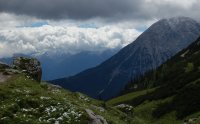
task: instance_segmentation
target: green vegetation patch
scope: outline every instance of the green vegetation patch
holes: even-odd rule
[[[50,85],[46,83],[42,83],[40,84],[34,81],[27,78],[23,75],[16,75],[11,77],[8,81],[0,85],[0,124],[22,124],[26,123],[35,124],[56,124],[60,123],[65,124],[88,124],[89,119],[85,109],[91,109],[95,114],[103,116],[107,120],[109,124],[131,124],[132,118],[128,116],[124,113],[120,111],[115,108],[107,106],[103,102],[92,99],[80,93],[73,93],[65,90],[58,86]]]
[[[106,102],[108,105],[118,105],[122,103],[127,103],[135,98],[137,98],[139,96],[144,95],[150,93],[156,89],[157,88],[152,88],[154,89],[149,89],[135,92],[126,94],[110,100]]]

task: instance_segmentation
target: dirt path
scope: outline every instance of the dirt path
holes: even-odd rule
[[[1,73],[0,74],[0,83],[1,83],[7,80],[10,76],[6,76]]]

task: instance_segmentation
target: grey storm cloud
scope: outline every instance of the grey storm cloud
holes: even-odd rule
[[[98,17],[107,18],[105,17],[119,16],[129,14],[137,11],[138,7],[134,5],[140,5],[141,3],[140,1],[126,0],[0,0],[0,11],[5,12],[11,12],[17,14],[22,14],[35,16],[41,18],[59,19],[62,18],[83,19],[88,19]]]
[[[131,19],[144,20],[155,18],[160,18],[179,15],[199,18],[200,2],[199,0],[0,0],[0,12],[10,12],[10,13],[26,15],[33,16],[44,19],[74,19],[85,20],[93,18],[98,18],[114,20],[123,20]]]

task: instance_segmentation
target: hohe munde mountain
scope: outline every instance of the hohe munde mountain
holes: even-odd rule
[[[196,21],[190,18],[184,17],[173,17],[175,18],[163,19],[157,22],[151,26],[133,42],[125,47],[116,54],[96,67],[83,71],[76,75],[69,77],[53,80],[49,82],[63,87],[72,91],[76,91],[84,93],[94,98],[103,99],[108,99],[113,97],[119,94],[127,84],[129,80],[133,80],[143,74],[149,70],[156,68],[168,59],[180,51],[185,48],[195,40],[199,36],[200,32],[200,24]]]

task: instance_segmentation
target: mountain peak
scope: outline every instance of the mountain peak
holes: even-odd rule
[[[160,20],[156,23],[153,24],[162,23],[172,23],[175,24],[184,23],[188,22],[186,23],[191,22],[196,22],[193,18],[181,16],[175,16],[177,17],[165,18],[164,18]]]
[[[174,17],[161,19],[164,20],[177,22],[183,21],[193,20],[195,20],[189,17],[181,16],[176,16]]]
[[[192,24],[195,24],[200,25],[197,21],[192,18],[188,17],[180,16],[176,17],[169,18],[163,19],[162,19],[156,23],[154,24],[164,24],[168,25],[173,29],[174,28],[178,28],[176,26],[180,27],[186,25],[192,26]]]
[[[193,19],[188,17],[171,17],[173,18],[168,18],[162,19],[152,25],[131,44],[136,44],[135,42],[138,42],[136,43],[142,45],[146,47],[152,46],[149,44],[156,44],[154,43],[161,45],[166,43],[163,42],[167,42],[172,45],[172,43],[179,42],[184,46],[187,44],[188,46],[188,40],[193,41],[199,36],[200,28],[200,23]],[[179,37],[182,35],[188,35],[188,38],[186,39]],[[193,36],[195,35],[195,37],[193,40]],[[180,43],[176,43],[175,46]],[[179,47],[175,47],[180,50]],[[181,38],[182,40],[178,39]],[[135,45],[131,45],[133,46]]]

